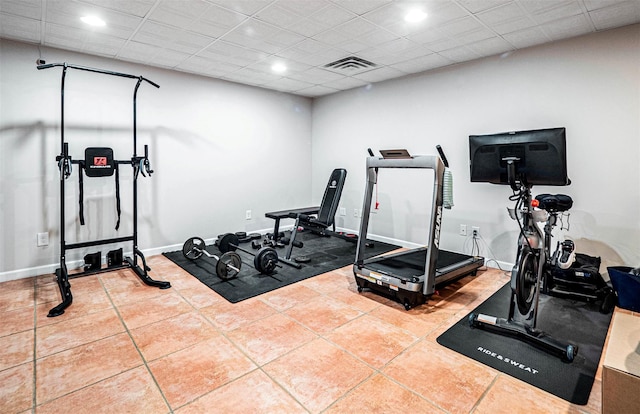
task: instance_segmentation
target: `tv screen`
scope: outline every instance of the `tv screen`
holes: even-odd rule
[[[565,128],[553,128],[536,130],[509,132],[485,135],[469,135],[471,182],[485,182],[497,184],[509,184],[508,173],[508,164],[510,160],[515,166],[515,180],[528,186],[537,185],[564,186],[570,183],[567,173],[566,156],[566,135]]]

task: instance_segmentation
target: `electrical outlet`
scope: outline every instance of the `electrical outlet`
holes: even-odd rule
[[[246,220],[251,220],[252,216],[252,211],[250,210],[246,210]]]
[[[355,218],[359,217],[359,213],[358,209],[354,209],[353,215],[355,216],[353,217],[357,217]]]
[[[472,226],[472,233],[473,237],[479,237],[480,235],[480,227],[478,226]]]
[[[49,233],[47,232],[43,232],[45,233],[37,233],[37,247],[49,246]]]
[[[340,216],[346,216],[346,208],[342,207],[341,207],[339,211]]]
[[[467,236],[467,225],[465,224],[460,224],[459,230],[459,234],[462,236]]]

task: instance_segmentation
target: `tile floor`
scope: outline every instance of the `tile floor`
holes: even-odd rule
[[[172,289],[163,290],[146,286],[128,269],[70,280],[75,301],[62,316],[47,319],[48,310],[60,302],[57,286],[52,275],[0,283],[0,412],[7,413],[267,413],[513,413],[517,412],[594,413],[601,412],[600,371],[587,406],[573,405],[438,345],[435,338],[508,281],[507,276],[494,268],[463,279],[439,292],[426,304],[406,312],[399,304],[370,293],[358,294],[350,266],[232,305],[161,255],[147,259],[154,279],[171,281]]]

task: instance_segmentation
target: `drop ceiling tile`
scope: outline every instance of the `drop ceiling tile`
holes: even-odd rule
[[[215,39],[195,33],[185,31],[181,29],[150,21],[146,21],[132,39],[138,42],[157,46],[169,48],[173,50],[182,51],[189,53],[195,53],[211,43]]]
[[[482,22],[489,26],[492,26],[496,24],[521,18],[526,15],[522,8],[515,3],[507,3],[476,14],[476,17]]]
[[[544,33],[539,27],[533,27],[522,30],[516,31],[503,35],[503,38],[515,47],[519,49],[541,44],[547,42],[549,42],[551,38]]]
[[[417,43],[421,44],[425,44],[434,42],[449,38],[443,33],[439,29],[432,28],[415,34],[408,35],[407,38]]]
[[[273,36],[282,30],[274,26],[252,18],[253,19],[248,19],[228,33],[224,36],[224,40],[227,41],[242,45],[248,42],[261,41],[266,38]]]
[[[34,19],[41,19],[42,15],[42,0],[3,0],[0,4],[0,13],[14,15]]]
[[[428,55],[395,64],[392,67],[406,73],[416,73],[426,71],[434,68],[446,66],[454,63],[454,62],[436,53],[433,53]]]
[[[40,42],[41,36],[41,26],[40,21],[18,16],[14,16],[10,18],[6,15],[0,13],[0,37],[30,42]]]
[[[491,29],[500,35],[517,31],[529,28],[535,26],[535,23],[527,16],[520,18],[515,18],[511,20],[491,25]]]
[[[347,76],[344,76],[339,79],[330,81],[323,85],[324,86],[339,90],[343,90],[350,89],[368,84],[369,82],[351,77]]]
[[[134,41],[130,41],[119,51],[118,58],[126,60],[131,60],[139,62],[151,62],[157,54],[161,52],[162,48],[156,46],[140,43]]]
[[[354,40],[352,41],[347,41],[343,42],[336,47],[350,54],[356,54],[371,47],[370,45]]]
[[[331,3],[327,3],[325,7],[307,17],[313,21],[334,26],[339,24],[344,23],[356,17],[354,13],[350,12]]]
[[[542,25],[542,30],[550,37],[554,40],[558,40],[568,38],[582,34],[591,32],[592,30],[591,22],[584,15],[580,14],[580,15],[564,18]]]
[[[446,58],[455,62],[462,62],[479,58],[481,56],[476,53],[470,49],[464,46],[454,48],[438,52],[441,55]]]
[[[490,38],[495,37],[495,33],[488,29],[484,28],[473,30],[456,36],[456,40],[462,44],[466,44],[473,43]]]
[[[126,43],[125,39],[110,36],[106,36],[94,33],[92,33],[85,38],[85,42],[82,51],[86,53],[97,54],[104,56],[115,56]]]
[[[285,28],[299,21],[301,16],[297,13],[283,7],[282,7],[277,3],[271,5],[257,13],[254,17],[262,21],[277,26]]]
[[[277,75],[272,73],[260,71],[250,68],[243,68],[226,76],[225,78],[236,80],[244,79],[252,84],[258,85],[262,85],[280,79],[283,75]]]
[[[375,46],[375,45],[388,42],[398,38],[397,35],[389,31],[382,29],[381,29],[368,33],[364,36],[360,37],[358,40],[363,42],[371,46]]]
[[[164,49],[159,53],[155,55],[153,63],[158,65],[162,67],[171,68],[175,67],[186,60],[190,55],[179,51]]]
[[[243,14],[247,16],[251,16],[260,10],[268,6],[273,1],[271,0],[208,0],[212,3],[216,4],[225,8],[229,10],[235,11]],[[182,0],[175,0],[178,1],[184,1]]]
[[[326,24],[309,19],[303,19],[298,22],[291,25],[287,29],[301,35],[308,37],[312,37],[330,28],[330,26]]]
[[[381,67],[362,73],[352,76],[361,80],[371,82],[377,82],[406,75],[407,74],[395,68],[387,67]]]
[[[264,87],[272,88],[281,91],[292,92],[297,90],[309,88],[315,85],[314,84],[284,77],[279,79],[263,84]]]
[[[504,52],[513,51],[514,49],[513,45],[512,45],[503,39],[499,37],[494,37],[482,40],[478,42],[473,43],[466,45],[470,50],[483,57],[496,55],[504,53]]]
[[[464,17],[440,26],[437,28],[444,33],[450,36],[455,36],[473,31],[479,30],[484,28],[484,26],[472,17]]]
[[[309,88],[303,89],[296,91],[296,93],[302,96],[311,97],[315,97],[327,95],[337,92],[339,90],[324,86],[317,85]]]
[[[597,30],[604,30],[619,27],[637,22],[640,20],[640,1],[632,1],[595,10],[589,13],[592,20]]]
[[[403,22],[404,17],[411,8],[410,4],[395,1],[386,3],[375,9],[369,12],[364,13],[363,17],[373,23],[382,27],[390,27],[395,25],[400,22]]]
[[[213,66],[214,62],[204,57],[192,55],[178,64],[177,63],[176,69],[181,70],[193,72],[205,71]]]
[[[477,13],[503,5],[511,3],[512,0],[484,0],[480,1],[476,0],[456,0],[460,5],[472,13]]]
[[[313,35],[313,39],[328,45],[341,45],[342,43],[350,41],[351,37],[348,36],[341,32],[337,30],[331,30],[327,30],[320,33],[314,36]]]
[[[571,4],[576,2],[576,0],[543,0],[539,1],[523,0],[516,0],[516,2],[528,12],[531,13],[545,13],[556,8],[561,7],[571,6]]]
[[[350,37],[356,37],[365,36],[375,31],[379,30],[379,27],[368,21],[364,19],[360,18],[356,18],[337,26],[335,30],[346,35]]]
[[[214,24],[213,25],[230,29],[247,20],[248,18],[245,14],[223,8],[216,5],[211,5],[203,14],[199,16],[199,20],[204,23]]]
[[[309,69],[305,71],[301,71],[288,75],[290,78],[302,81],[307,81],[314,84],[323,84],[333,82],[341,79],[346,76],[343,74],[339,74],[326,70],[326,69],[314,67]]]
[[[129,14],[140,17],[144,17],[152,8],[156,2],[155,0],[81,0],[85,3],[89,3],[102,8],[117,11],[125,14]]]
[[[392,2],[392,0],[342,0],[338,2],[340,6],[358,15],[362,15],[379,8]]]
[[[165,1],[160,3],[158,7],[154,9],[148,17],[149,20],[171,26],[176,27],[188,27],[209,9],[211,5],[203,0],[175,1]]]
[[[278,0],[277,2],[277,6],[295,14],[299,15],[304,17],[309,16],[318,11],[326,7],[332,3],[326,0]]]

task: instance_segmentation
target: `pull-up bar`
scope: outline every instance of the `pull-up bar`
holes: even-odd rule
[[[55,63],[38,65],[37,68],[39,70],[47,69],[60,66],[65,68],[69,68],[98,73],[115,76],[128,78],[137,79],[148,82],[149,83],[157,88],[161,87],[152,81],[142,76],[138,76],[112,71],[70,64],[69,64],[65,63]]]

